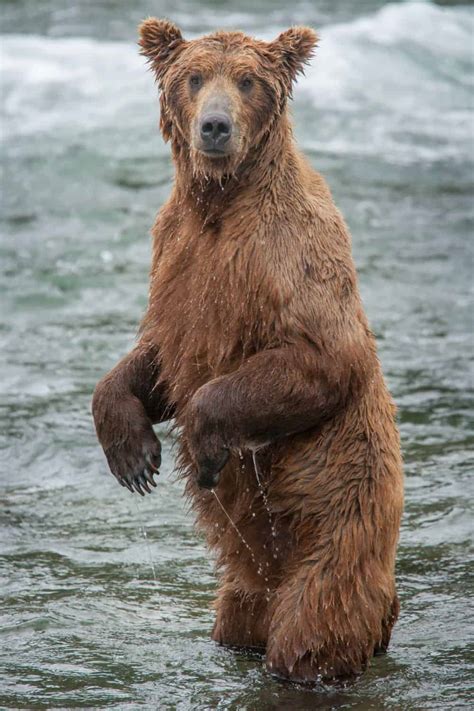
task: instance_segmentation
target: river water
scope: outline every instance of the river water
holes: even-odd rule
[[[472,91],[473,10],[469,5],[336,0],[243,0],[239,3],[205,0],[122,1],[3,0],[1,38],[3,203],[1,229],[1,460],[0,565],[2,608],[0,635],[0,706],[7,708],[314,709],[472,709],[472,661],[468,577],[472,530],[469,497],[472,480],[472,282]],[[214,580],[212,561],[181,498],[181,485],[174,480],[173,442],[163,426],[164,463],[156,492],[142,501],[119,487],[107,473],[90,418],[90,398],[95,383],[130,346],[146,302],[150,246],[148,228],[169,191],[172,174],[169,152],[157,133],[156,89],[136,50],[135,26],[150,13],[172,17],[191,36],[220,27],[240,28],[268,39],[290,24],[309,23],[321,31],[321,49],[296,90],[293,106],[297,138],[314,164],[327,178],[351,228],[364,301],[378,340],[385,372],[397,402],[406,464],[406,503],[397,568],[402,609],[389,654],[379,658],[352,688],[305,690],[275,681],[263,670],[260,658],[217,648],[209,638]]]

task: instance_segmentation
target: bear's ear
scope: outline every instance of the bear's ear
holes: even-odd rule
[[[271,51],[277,61],[286,73],[289,83],[289,87],[291,90],[291,83],[295,80],[298,73],[303,72],[304,66],[312,57],[318,41],[318,36],[314,30],[308,27],[300,26],[302,27],[293,27],[282,33],[273,41],[268,45]]]
[[[166,20],[161,20],[154,18],[148,18],[141,23],[139,27],[139,44],[141,48],[141,52],[151,64],[156,73],[158,78],[162,76],[180,48],[184,46],[185,42],[178,27],[172,23]]]

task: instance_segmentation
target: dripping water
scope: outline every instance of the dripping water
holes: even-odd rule
[[[240,539],[243,544],[249,552],[252,560],[252,562],[256,563],[255,555],[251,547],[246,540],[226,510],[214,489],[210,489],[212,493],[216,499],[220,507],[230,523],[236,532]]]
[[[275,523],[271,511],[266,491],[262,483],[259,469],[257,461],[257,450],[252,448],[252,456],[255,473],[258,487],[261,494],[264,506],[266,510],[271,531],[273,555],[275,560],[278,556],[279,549],[276,543],[276,535],[277,535]]]
[[[242,543],[248,551],[250,555],[252,562],[256,565],[257,569],[257,573],[259,576],[264,578],[265,583],[268,583],[268,577],[264,575],[261,563],[257,563],[255,555],[251,547],[225,508],[217,494],[215,489],[211,489],[211,491],[229,522],[237,534]],[[267,584],[266,590],[267,594],[270,595],[270,589]],[[269,598],[267,595],[267,602]]]
[[[141,512],[139,508],[138,500],[135,498],[134,500],[140,529],[142,536],[145,541],[146,548],[150,566],[152,571],[153,577],[154,582],[157,583],[157,578],[150,545],[148,539],[147,532]]]

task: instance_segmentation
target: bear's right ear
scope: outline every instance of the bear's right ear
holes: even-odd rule
[[[154,18],[148,18],[141,23],[139,27],[139,44],[141,48],[141,54],[145,56],[152,66],[158,78],[161,78],[179,50],[184,46],[185,42],[178,27],[172,23],[166,20],[161,20]]]
[[[301,26],[296,26],[289,29],[281,34],[273,41],[267,45],[275,58],[276,63],[281,67],[289,93],[291,93],[291,86],[298,74],[303,72],[304,66],[310,60],[314,53],[315,48],[318,42],[318,36],[312,28]]]

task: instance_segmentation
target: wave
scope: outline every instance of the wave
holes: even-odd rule
[[[350,23],[330,26],[321,31],[321,47],[299,88],[311,98],[313,104],[326,120],[336,111],[340,118],[335,127],[330,120],[327,132],[317,118],[317,133],[323,132],[313,144],[314,148],[338,152],[377,153],[381,150],[388,151],[400,159],[431,158],[462,155],[468,143],[472,143],[472,38],[474,34],[474,12],[465,8],[443,8],[420,1],[401,4],[388,4],[375,14]],[[341,130],[342,137],[332,138],[336,128]]]
[[[133,44],[118,42],[100,42],[95,40],[79,38],[57,39],[28,35],[3,35],[1,43],[0,58],[3,77],[3,126],[7,134],[32,134],[64,129],[69,132],[100,127],[112,127],[116,121],[125,121],[134,109],[141,112],[149,105],[151,76],[145,69],[145,65]]]
[[[471,116],[472,39],[474,28],[474,15],[469,8],[444,8],[421,2],[409,2],[401,4],[388,4],[372,15],[343,24],[325,26],[321,31],[321,42],[314,60],[295,91],[295,112],[312,110],[311,130],[302,135],[305,146],[318,151],[373,154],[385,151],[395,160],[429,159],[441,156],[457,157],[465,154],[467,144],[472,141]],[[1,40],[2,91],[3,95],[2,122],[4,140],[17,136],[51,133],[73,135],[78,132],[156,124],[156,104],[152,101],[153,79],[133,43],[106,42],[82,38],[59,39],[28,35],[3,35]],[[281,28],[268,29],[267,38],[273,37]]]

